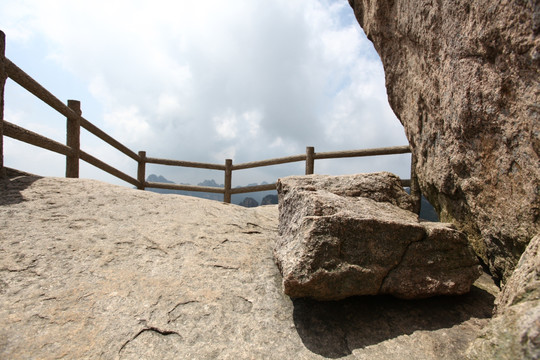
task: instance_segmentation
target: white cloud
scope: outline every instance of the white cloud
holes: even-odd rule
[[[122,133],[125,141],[133,143],[147,136],[151,136],[152,128],[148,123],[148,119],[143,115],[141,113],[138,107],[134,105],[131,105],[125,108],[121,107],[117,107],[112,111],[105,114],[104,117],[105,123],[117,133]]]
[[[148,156],[223,163],[225,156],[241,162],[303,153],[309,144],[322,151],[406,144],[402,128],[387,104],[382,67],[371,45],[362,33],[346,0],[288,1],[237,0],[223,1],[110,0],[82,1],[54,0],[49,1],[7,0],[0,4],[0,26],[15,49],[20,49],[17,44],[42,44],[26,54],[36,62],[51,59],[68,74],[84,83],[100,111],[90,109],[84,113],[98,114],[95,119],[87,118],[135,151],[146,149]],[[163,168],[163,174],[174,179],[173,168]],[[269,167],[268,182],[278,172]],[[192,175],[189,170],[181,168],[182,178]],[[206,176],[198,172],[199,182]]]
[[[236,116],[230,108],[223,115],[217,116],[213,118],[215,129],[219,136],[220,137],[227,140],[231,140],[236,138],[238,130],[237,125],[237,120]]]

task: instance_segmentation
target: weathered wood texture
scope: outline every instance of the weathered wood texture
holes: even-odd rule
[[[306,160],[306,154],[292,156],[270,159],[266,160],[249,162],[243,163],[237,165],[233,165],[233,170],[239,170],[251,168],[268,166],[288,163],[302,161]]]
[[[68,157],[73,157],[73,152],[72,148],[48,138],[8,122],[4,120],[4,135],[26,143],[59,153]],[[127,182],[136,186],[139,184],[137,180],[83,151],[79,149],[79,158],[113,175]]]
[[[31,77],[13,63],[8,59],[4,57],[6,72],[9,78],[13,80],[28,91],[51,107],[69,119],[77,116],[77,114],[63,103]]]
[[[225,170],[225,166],[218,164],[214,164],[195,162],[175,160],[157,158],[147,157],[146,159],[146,163],[158,164],[172,166],[188,167],[195,168],[199,168],[215,170]]]
[[[66,118],[67,128],[66,142],[67,146],[72,149],[72,154],[67,156],[66,157],[66,177],[71,178],[79,178],[79,168],[80,146],[80,117],[74,117],[72,118]],[[75,100],[68,100],[68,107],[80,116],[82,114],[80,102]]]
[[[68,156],[72,154],[71,148],[65,145],[33,132],[23,128],[11,123],[3,120],[4,135],[26,143],[46,149],[64,155]]]
[[[262,191],[276,190],[276,183],[272,183],[274,184],[268,184],[253,186],[240,187],[231,189],[231,193],[234,194],[246,193]]]
[[[83,117],[80,118],[81,123],[81,127],[82,127],[91,133],[131,158],[136,161],[139,161],[139,158],[137,154],[121,143],[90,122]]]
[[[224,187],[225,185],[224,194],[224,202],[229,203],[231,202],[231,198],[232,192],[231,194],[232,182],[232,168],[233,166],[232,159],[226,159],[225,164],[225,174]]]
[[[138,162],[139,159],[137,154],[88,121],[64,104],[35,80],[14,64],[9,59],[5,58],[7,76],[13,80],[28,91],[51,107],[69,119],[75,119],[79,118],[80,125],[88,131]]]
[[[330,159],[352,157],[379,156],[380,155],[391,155],[409,153],[411,152],[410,148],[407,144],[403,146],[387,147],[379,148],[356,150],[327,152],[315,153],[314,158],[317,159]]]
[[[139,185],[138,181],[132,177],[98,159],[91,155],[81,150],[80,153],[80,159],[81,159],[100,169],[129,183],[135,186]]]
[[[138,156],[139,154],[138,168],[137,177],[138,183],[137,187],[140,191],[145,189],[145,182],[146,174],[145,176],[146,170],[146,152],[144,151],[139,151]]]
[[[306,159],[305,174],[307,175],[314,174],[314,163],[315,157],[314,147],[306,147]]]
[[[205,192],[212,193],[217,193],[224,194],[224,188],[218,187],[192,186],[194,185],[171,184],[166,183],[150,182],[145,182],[145,188],[156,188],[176,190],[191,191]]]

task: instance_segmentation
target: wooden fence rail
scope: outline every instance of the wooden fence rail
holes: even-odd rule
[[[3,135],[7,136],[26,143],[46,149],[63,155],[70,156],[72,153],[72,149],[65,145],[23,128],[9,122],[3,120]]]
[[[232,188],[232,171],[303,161],[306,163],[305,170],[306,175],[314,174],[315,159],[327,159],[402,154],[411,152],[409,146],[401,146],[370,149],[316,153],[314,147],[307,147],[305,154],[284,157],[265,160],[242,163],[234,165],[232,159],[226,159],[224,164],[215,164],[147,157],[145,151],[140,151],[136,153],[100,129],[82,116],[81,103],[76,100],[68,100],[67,106],[26,73],[5,57],[5,34],[0,31],[0,120],[0,177],[4,172],[3,149],[3,136],[7,136],[66,156],[66,177],[79,178],[79,161],[82,160],[142,190],[146,188],[155,188],[215,193],[224,194],[224,202],[231,203],[231,195],[236,194],[272,190],[276,189],[276,183],[254,186]],[[8,122],[4,118],[4,96],[5,82],[8,77],[65,117],[67,134],[66,145]],[[145,180],[146,164],[157,164],[169,166],[188,167],[224,171],[224,187],[211,187],[149,182]],[[80,137],[80,131],[81,127],[137,162],[138,166],[136,179],[125,173],[81,150]],[[417,205],[417,213],[419,212],[420,194],[415,172],[415,159],[412,155],[411,168],[411,180],[402,180],[402,186],[410,186],[411,192]]]

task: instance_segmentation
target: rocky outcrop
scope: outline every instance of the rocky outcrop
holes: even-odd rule
[[[279,273],[273,261],[272,252],[277,235],[278,217],[277,206],[268,206],[251,209],[196,198],[139,191],[88,180],[44,178],[33,176],[13,176],[6,182],[0,181],[0,359],[318,359],[329,358],[352,359],[462,359],[468,346],[487,322],[492,310],[496,287],[482,276],[468,295],[405,301],[389,297],[357,297],[335,302],[320,302],[304,299],[292,300],[282,293]]]
[[[446,224],[426,222],[419,222],[417,215],[407,209],[412,208],[412,201],[401,185],[399,178],[389,173],[377,173],[342,176],[323,176],[317,175],[283,178],[278,181],[279,207],[279,238],[274,251],[276,262],[282,274],[284,293],[294,298],[308,297],[320,300],[334,300],[356,295],[368,295],[387,294],[406,299],[421,298],[438,295],[465,294],[480,274],[477,260],[464,234]]]
[[[336,195],[349,198],[365,197],[373,200],[377,202],[385,202],[396,206],[404,210],[413,211],[414,207],[413,201],[410,195],[405,192],[398,176],[389,172],[378,172],[365,174],[338,176],[317,175],[303,176],[290,176],[279,180],[278,185],[278,196],[282,199],[293,189],[298,192],[303,191],[313,191],[324,190]]]
[[[451,221],[467,233],[475,249],[496,276],[503,279],[508,277],[532,237],[540,231],[540,159],[540,69],[540,7],[537,1],[520,1],[460,0],[454,1],[408,0],[383,1],[349,0],[359,22],[381,57],[385,71],[389,103],[403,124],[417,161],[417,171],[422,191],[438,209],[442,221]]]
[[[521,258],[515,270],[497,300],[495,316],[469,350],[468,355],[470,359],[540,359],[540,234],[533,238]]]

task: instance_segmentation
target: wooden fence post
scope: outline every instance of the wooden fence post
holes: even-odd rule
[[[232,159],[226,159],[225,162],[225,174],[224,195],[224,202],[227,203],[231,203],[231,199],[232,179]]]
[[[72,155],[66,157],[66,177],[71,178],[79,178],[79,169],[80,147],[80,117],[75,117],[73,118],[67,118],[67,141],[66,145],[72,149]],[[80,116],[82,114],[80,101],[74,100],[68,100],[67,105],[71,109]]]
[[[305,174],[308,175],[314,174],[314,156],[315,152],[314,151],[314,147],[306,147],[306,163]]]
[[[138,162],[138,173],[137,178],[139,183],[137,187],[138,189],[143,190],[145,189],[145,176],[146,156],[146,152],[144,151],[139,151],[138,154],[140,158]]]
[[[411,174],[410,178],[411,180],[410,191],[413,201],[413,210],[416,214],[420,214],[421,202],[421,192],[416,171],[417,159],[413,151],[411,151]]]
[[[5,69],[5,60],[4,62],[5,54],[5,33],[0,30],[0,178],[3,178],[5,175],[4,163],[3,158],[3,132],[4,110],[4,92],[5,84],[7,77]]]

